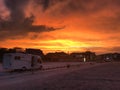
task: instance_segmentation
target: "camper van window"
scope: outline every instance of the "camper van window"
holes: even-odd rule
[[[15,56],[15,60],[20,60],[20,56]]]

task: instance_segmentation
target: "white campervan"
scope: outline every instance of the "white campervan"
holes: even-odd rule
[[[42,60],[40,56],[36,55],[21,53],[5,53],[3,57],[3,68],[6,69],[10,70],[23,69],[23,70],[30,69],[41,69],[42,67]]]

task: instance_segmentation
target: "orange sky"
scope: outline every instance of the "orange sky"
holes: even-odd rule
[[[13,3],[8,0],[2,1],[4,0],[0,0],[1,4],[0,7],[1,5],[0,13],[2,17],[0,29],[0,47],[5,47],[10,48],[14,47],[31,48],[38,48],[42,50],[46,53],[49,52],[58,51],[73,52],[89,50],[99,53],[114,52],[120,52],[120,41],[119,43],[120,37],[120,1],[118,0],[108,0],[104,1],[100,0],[89,0],[42,0],[37,2],[37,3],[31,0],[16,0],[18,5],[14,6],[14,3]],[[31,21],[30,15],[33,15],[34,17],[33,21]],[[2,24],[4,23],[9,23],[7,24]],[[1,26],[3,25],[4,27]]]

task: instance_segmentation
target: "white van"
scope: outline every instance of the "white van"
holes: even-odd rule
[[[13,70],[21,69],[25,70],[30,69],[41,69],[42,67],[42,60],[40,56],[36,55],[21,53],[5,53],[3,57],[3,67],[4,69]]]

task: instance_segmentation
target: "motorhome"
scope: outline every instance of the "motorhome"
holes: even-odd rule
[[[12,70],[16,70],[20,69],[24,70],[31,69],[41,69],[42,67],[42,60],[40,56],[36,55],[21,53],[5,53],[3,57],[3,68],[5,69]]]

